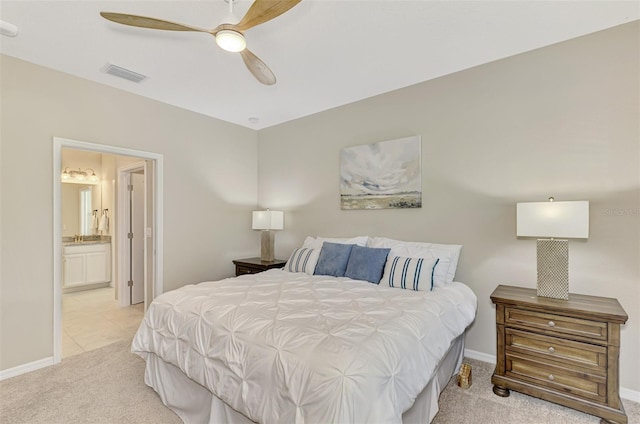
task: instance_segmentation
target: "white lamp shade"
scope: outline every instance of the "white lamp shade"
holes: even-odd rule
[[[284,213],[281,211],[275,211],[268,210],[264,211],[253,211],[252,220],[252,230],[281,230],[285,227],[283,225],[284,217]]]
[[[532,237],[571,238],[588,238],[589,234],[589,201],[554,201],[552,202],[535,202],[517,203],[517,236],[522,237]]]

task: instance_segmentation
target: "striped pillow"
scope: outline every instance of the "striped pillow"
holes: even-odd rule
[[[382,278],[379,285],[386,285],[393,287],[418,291],[429,291],[433,290],[433,276],[435,267],[440,259],[436,258],[414,258],[394,256],[390,256],[387,260]]]
[[[320,253],[320,249],[304,248],[301,248],[294,250],[286,264],[283,270],[290,272],[302,272],[313,275]]]

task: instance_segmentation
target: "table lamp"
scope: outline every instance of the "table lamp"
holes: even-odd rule
[[[280,211],[272,211],[268,209],[265,211],[253,211],[252,220],[252,230],[262,230],[261,243],[261,261],[274,261],[274,247],[275,235],[273,230],[281,230],[284,228],[283,223],[284,212]]]
[[[568,238],[589,238],[589,201],[555,201],[551,196],[548,202],[533,202],[517,203],[517,237],[538,237],[537,244],[537,296],[568,300],[569,291],[568,274]]]

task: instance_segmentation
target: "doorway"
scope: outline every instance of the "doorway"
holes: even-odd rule
[[[147,206],[145,216],[144,263],[145,274],[142,301],[150,301],[163,292],[163,270],[162,266],[163,248],[162,216],[163,158],[160,154],[55,137],[53,137],[53,218],[54,222],[53,235],[53,266],[54,270],[53,305],[53,357],[54,363],[59,363],[62,358],[62,232],[61,205],[61,186],[60,182],[62,149],[66,148],[106,154],[131,157],[140,159],[147,169],[151,169],[145,180],[145,197]],[[116,248],[116,260],[120,251]],[[119,298],[125,297],[121,291]],[[116,233],[119,226],[116,221]]]

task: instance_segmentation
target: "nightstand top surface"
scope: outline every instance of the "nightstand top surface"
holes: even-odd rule
[[[627,314],[620,304],[617,299],[611,298],[569,293],[569,300],[556,299],[537,296],[537,290],[529,288],[519,287],[504,285],[499,285],[491,295],[491,300],[495,303],[511,304],[519,306],[527,306],[534,309],[543,309],[549,311],[553,310],[559,313],[565,312],[583,313],[581,312],[594,313],[606,318],[611,322],[625,323],[628,318]]]
[[[233,260],[233,263],[236,264],[240,263],[241,264],[267,265],[275,265],[286,264],[286,260],[276,259],[272,261],[264,261],[259,257],[253,257],[251,258],[237,259]]]

